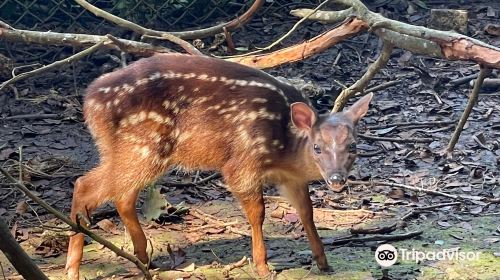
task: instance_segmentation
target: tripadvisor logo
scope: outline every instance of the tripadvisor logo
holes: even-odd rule
[[[420,251],[413,249],[409,250],[399,248],[399,258],[403,261],[414,261],[417,263],[427,260],[429,261],[442,260],[477,260],[480,256],[480,252],[470,252],[459,251],[459,248],[444,249],[437,251]],[[393,265],[397,262],[398,256],[398,250],[393,246],[389,244],[384,244],[379,246],[375,252],[375,258],[378,264],[383,267],[389,267]]]
[[[389,244],[383,244],[378,247],[375,252],[375,258],[378,264],[383,267],[389,267],[395,264],[397,260],[398,256],[398,253],[395,247]]]

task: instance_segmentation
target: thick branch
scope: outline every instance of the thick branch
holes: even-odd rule
[[[71,56],[62,60],[57,61],[53,63],[37,69],[27,72],[22,73],[4,82],[0,86],[0,92],[7,86],[13,83],[33,76],[46,71],[49,71],[53,69],[58,68],[64,65],[80,59],[92,53],[101,47],[105,43],[102,41],[97,44],[85,50]]]
[[[449,154],[451,154],[459,138],[467,120],[472,110],[474,105],[477,101],[477,99],[479,92],[484,80],[488,75],[491,70],[487,68],[481,67],[479,75],[475,83],[474,84],[473,89],[469,97],[468,102],[464,111],[451,138],[446,151]]]
[[[434,57],[443,58],[441,48],[437,43],[427,40],[403,34],[386,29],[372,29],[371,31],[384,40],[391,43],[396,47],[407,50],[413,53],[424,54]],[[353,8],[340,11],[318,11],[310,16],[309,19],[332,23],[344,20],[347,17],[355,15]],[[306,14],[311,12],[311,9],[297,9],[291,11],[291,14],[298,17],[302,17]]]
[[[344,10],[338,11],[325,11],[319,10],[315,11],[312,9],[308,9],[302,8],[304,9],[299,9],[291,10],[290,13],[291,15],[302,18],[314,11],[309,17],[310,20],[314,20],[321,21],[327,23],[331,23],[343,21],[349,17],[351,17],[355,14],[353,8],[349,8]]]
[[[117,25],[134,31],[140,34],[145,35],[151,35],[163,38],[180,46],[186,51],[191,54],[198,55],[203,55],[200,51],[190,44],[182,39],[175,36],[167,32],[162,31],[158,31],[146,28],[134,23],[121,18],[105,11],[96,7],[84,0],[74,0],[84,8],[99,17],[101,17],[116,24]]]
[[[225,59],[227,60],[250,66],[256,68],[262,69],[274,67],[283,64],[302,60],[313,55],[324,51],[333,45],[362,31],[367,29],[367,25],[363,22],[352,17],[337,27],[311,39],[303,43],[269,53],[265,54],[240,57],[236,57]]]
[[[172,52],[170,49],[145,43],[123,39],[119,39],[120,45],[119,47],[113,42],[108,44],[109,39],[105,36],[82,34],[61,33],[51,32],[44,32],[2,28],[0,27],[0,39],[10,42],[17,42],[26,44],[30,44],[34,43],[44,45],[72,46],[74,47],[87,48],[99,43],[100,42],[105,41],[104,47],[125,51],[126,52],[150,56],[156,53],[167,53]]]
[[[23,183],[15,179],[4,169],[0,166],[0,171],[10,182],[14,183],[14,186],[24,193],[24,194],[44,208],[46,210],[70,226],[72,230],[77,232],[81,232],[88,236],[97,242],[101,244],[109,249],[118,255],[132,262],[143,272],[146,279],[152,279],[152,278],[147,268],[139,259],[134,256],[127,253],[117,247],[112,243],[87,229],[79,224],[75,223],[71,219],[60,212],[48,204],[42,199],[32,193],[29,189],[25,187]]]
[[[333,2],[344,4],[353,7],[358,17],[366,22],[374,30],[384,28],[403,34],[432,41],[438,44],[441,48],[443,56],[447,59],[452,60],[465,60],[474,61],[483,65],[495,68],[500,68],[500,48],[489,45],[483,42],[458,33],[453,32],[436,30],[404,23],[386,18],[377,13],[371,12],[360,0],[334,0]]]
[[[0,217],[0,249],[15,268],[18,272],[18,273],[22,275],[24,279],[31,280],[43,280],[48,279],[47,277],[38,267],[31,259],[30,257],[22,248],[11,234],[6,223]]]
[[[349,87],[343,90],[337,98],[334,105],[333,112],[337,112],[341,111],[347,102],[349,98],[357,92],[362,92],[366,87],[371,80],[380,69],[386,65],[389,59],[393,49],[393,44],[386,42],[384,42],[383,48],[379,56],[375,62],[369,66],[367,70],[363,76],[355,83]]]
[[[364,21],[370,26],[370,31],[374,33],[386,41],[390,42],[396,46],[410,51],[414,53],[428,55],[435,57],[444,58],[450,60],[464,60],[473,61],[494,68],[500,68],[500,49],[475,39],[454,32],[442,31],[431,29],[425,27],[412,25],[393,20],[388,19],[376,13],[369,11],[367,7],[358,0],[336,0],[332,2],[340,3],[352,7],[353,10],[349,9],[341,11],[319,11],[308,18],[326,22],[336,22],[344,17],[347,11],[352,11],[351,16],[355,16]],[[311,9],[299,9],[293,11],[293,15],[301,16]]]

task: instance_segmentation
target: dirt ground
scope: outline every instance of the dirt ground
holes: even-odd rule
[[[414,55],[402,50],[395,50],[388,65],[372,81],[370,87],[397,80],[392,86],[376,92],[368,115],[361,122],[358,133],[404,139],[399,142],[359,139],[359,156],[352,174],[352,179],[399,183],[461,196],[463,201],[374,184],[350,186],[344,193],[335,193],[319,182],[311,183],[310,191],[316,211],[315,220],[325,244],[332,272],[320,273],[312,261],[308,243],[294,210],[271,188],[266,190],[266,211],[265,234],[270,266],[275,270],[277,279],[500,279],[500,89],[483,89],[451,159],[442,156],[440,152],[446,147],[454,128],[454,124],[462,113],[471,89],[470,84],[452,85],[455,80],[478,72],[478,66],[467,62],[454,62]],[[69,67],[15,84],[15,88],[0,93],[0,165],[17,177],[20,169],[22,178],[36,194],[64,213],[69,213],[74,179],[97,164],[97,152],[82,119],[81,109],[82,95],[87,84],[96,77],[120,66],[108,51],[101,51]],[[154,272],[164,279],[256,279],[256,274],[248,263],[226,272],[225,266],[251,256],[249,228],[237,202],[225,189],[223,179],[209,180],[195,186],[188,183],[208,177],[211,173],[185,174],[174,170],[155,184],[176,209],[187,207],[189,211],[168,212],[155,222],[141,221],[150,242],[153,258],[165,267],[175,266],[173,270]],[[343,85],[352,85],[381,51],[381,43],[370,34],[361,34],[307,60],[269,70],[272,75],[306,81],[301,88],[308,92],[319,112],[327,113]],[[0,176],[0,217],[8,222],[18,241],[51,279],[63,279],[67,234],[62,223],[16,190]],[[392,18],[418,25],[425,25],[431,8],[458,8],[470,11],[468,35],[500,47],[500,37],[484,35],[483,30],[488,23],[500,23],[500,3],[493,1],[465,1],[461,4],[450,1],[423,1],[428,4],[411,12],[399,1],[373,1],[371,8]],[[375,259],[375,251],[383,240],[338,242],[342,239],[369,237],[373,234],[351,234],[350,227],[385,227],[396,223],[391,235],[422,231],[416,236],[388,242],[399,249],[433,252],[456,248],[461,252],[476,253],[472,259],[425,260],[399,259],[395,265],[383,270]],[[89,244],[85,246],[81,272],[88,279],[140,279],[140,273],[135,266],[88,239]],[[261,15],[233,35],[237,47],[266,46],[284,33],[297,21],[284,11],[280,14]],[[93,229],[127,251],[132,252],[131,243],[113,207],[108,205],[99,209],[93,217]],[[0,41],[0,53],[13,59],[17,65],[32,64],[36,57],[60,59],[69,55],[72,50],[34,46],[9,46]],[[333,27],[315,22],[305,22],[283,45],[299,42]],[[0,279],[21,279],[4,256],[0,253]],[[416,143],[413,138],[432,138],[428,143]],[[137,206],[139,211],[144,207],[145,191]],[[219,46],[213,54],[224,54]],[[212,43],[207,38],[205,52]],[[413,122],[409,125],[396,125],[402,122]],[[492,75],[500,78],[497,70]]]

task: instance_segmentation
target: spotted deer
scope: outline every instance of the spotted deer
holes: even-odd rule
[[[307,97],[290,85],[279,81],[262,71],[214,58],[173,54],[162,54],[140,60],[122,69],[102,76],[87,88],[83,109],[85,120],[99,150],[100,164],[75,181],[71,213],[73,221],[82,215],[82,223],[86,223],[92,211],[106,201],[113,201],[121,218],[132,239],[135,255],[144,263],[148,263],[145,234],[140,226],[135,206],[138,195],[145,185],[163,174],[171,167],[180,166],[185,169],[217,170],[222,173],[227,187],[239,201],[251,226],[253,261],[260,276],[269,274],[262,228],[264,214],[263,185],[276,185],[297,210],[311,246],[313,256],[320,270],[329,270],[323,246],[313,221],[313,211],[308,189],[308,181],[324,179],[332,189],[340,192],[356,156],[356,124],[367,112],[372,95],[364,96],[346,111],[318,116]],[[83,234],[77,233],[70,238],[66,269],[70,279],[78,279],[84,239]]]

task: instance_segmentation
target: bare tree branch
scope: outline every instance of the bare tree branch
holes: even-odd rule
[[[15,268],[18,272],[24,279],[31,280],[48,280],[48,278],[38,267],[32,260],[30,257],[17,242],[14,237],[10,233],[7,225],[0,216],[0,249]]]
[[[224,32],[224,26],[228,31],[232,31],[242,26],[251,20],[256,12],[263,6],[265,0],[255,0],[251,7],[242,15],[236,18],[229,22],[220,24],[212,27],[189,31],[171,32],[169,33],[173,35],[183,39],[194,39],[207,37],[212,36],[216,34]]]
[[[0,92],[6,87],[11,84],[20,80],[22,80],[53,69],[58,68],[64,65],[80,59],[92,53],[100,48],[105,43],[102,41],[89,48],[71,56],[62,60],[57,61],[53,63],[31,71],[22,73],[4,82],[0,86]]]
[[[410,51],[414,53],[429,55],[450,60],[462,60],[473,61],[492,68],[500,68],[500,48],[489,45],[483,42],[458,33],[436,30],[388,19],[376,13],[370,11],[363,3],[358,0],[334,0],[332,1],[352,7],[352,15],[366,22],[370,27],[370,31],[396,46]],[[350,9],[340,11],[319,11],[308,18],[328,22],[335,22],[345,16]],[[300,16],[310,10],[308,9],[294,10],[292,14]]]
[[[108,43],[109,39],[105,36],[82,34],[61,33],[53,32],[45,32],[4,28],[0,27],[0,39],[10,42],[17,42],[26,44],[30,44],[34,43],[44,45],[69,46],[83,48],[87,48],[99,43],[100,42],[105,41],[104,47],[125,51],[126,52],[150,56],[156,53],[168,53],[173,51],[162,46],[156,46],[146,43],[123,39],[119,39],[121,45],[119,46],[113,43]]]
[[[475,103],[477,102],[477,98],[482,85],[484,80],[488,75],[491,70],[482,66],[481,67],[478,78],[474,84],[473,89],[469,97],[468,102],[460,119],[451,138],[449,143],[446,149],[446,154],[451,155],[456,144],[457,143],[462,131]]]
[[[393,44],[386,42],[384,42],[383,48],[379,56],[375,62],[369,66],[367,70],[363,76],[355,83],[349,87],[343,90],[337,98],[334,105],[332,112],[337,112],[341,111],[347,102],[349,98],[357,92],[362,92],[366,88],[368,84],[378,71],[387,64],[393,49]]]
[[[146,28],[134,23],[121,18],[96,7],[84,0],[74,0],[84,8],[99,17],[101,17],[116,24],[117,25],[134,31],[140,34],[145,35],[150,35],[159,37],[169,41],[178,45],[190,54],[199,55],[203,54],[197,49],[189,43],[167,32],[162,31],[158,31]]]

